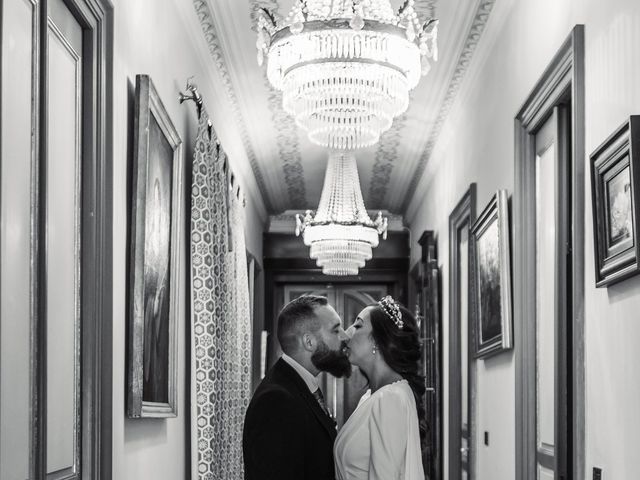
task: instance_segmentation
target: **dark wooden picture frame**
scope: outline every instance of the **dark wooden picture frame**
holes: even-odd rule
[[[510,244],[508,199],[506,190],[498,190],[471,228],[473,258],[474,304],[472,321],[475,334],[475,354],[477,358],[489,356],[512,348],[512,300]]]
[[[128,414],[130,418],[151,417],[177,417],[177,325],[180,312],[177,294],[179,290],[179,254],[181,246],[179,231],[182,224],[182,201],[183,169],[182,142],[165,109],[149,76],[137,74],[134,119],[134,147],[131,254],[130,284],[132,288],[130,311],[128,383]]]
[[[631,117],[611,134],[590,156],[591,174],[596,287],[604,287],[624,280],[640,272],[640,249],[638,223],[640,212],[640,198],[638,197],[640,185],[640,116],[636,115]]]

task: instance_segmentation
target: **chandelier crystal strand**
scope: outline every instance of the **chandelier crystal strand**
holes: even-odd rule
[[[296,119],[297,124],[308,132],[309,139],[314,143],[331,149],[351,150],[376,144],[383,132],[389,129],[394,118],[407,110],[410,90],[416,86],[422,74],[426,74],[430,68],[430,59],[437,60],[437,20],[429,19],[421,24],[413,7],[415,0],[407,0],[397,13],[393,12],[389,0],[301,0],[296,2],[284,21],[278,22],[274,14],[264,8],[259,16],[257,44],[259,64],[267,57],[267,75],[272,85],[283,92],[283,108]]]
[[[310,255],[327,275],[357,275],[359,268],[364,267],[366,261],[372,257],[372,249],[378,245],[380,233],[386,239],[387,219],[379,212],[375,221],[371,220],[365,208],[360,186],[355,156],[351,152],[332,152],[329,157],[319,206],[317,212],[307,211],[304,218],[297,214],[296,235],[303,234],[304,243],[310,247]]]

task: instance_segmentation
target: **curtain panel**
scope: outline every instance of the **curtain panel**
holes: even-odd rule
[[[231,186],[231,176],[226,156],[209,124],[208,116],[203,107],[199,122],[193,160],[191,230],[192,355],[192,418],[196,420],[192,432],[192,457],[194,464],[191,477],[200,480],[243,480],[242,433],[244,414],[250,398],[251,330],[249,306],[249,292],[244,231],[244,211],[236,189]]]

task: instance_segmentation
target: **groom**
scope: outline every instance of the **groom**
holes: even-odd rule
[[[283,354],[267,374],[256,390],[246,412],[243,436],[243,450],[245,470],[245,480],[334,480],[333,444],[336,436],[335,423],[330,417],[321,391],[315,377],[323,370],[337,377],[348,376],[352,370],[346,353],[348,337],[342,327],[340,318],[324,296],[304,295],[290,302],[279,312],[277,335]]]

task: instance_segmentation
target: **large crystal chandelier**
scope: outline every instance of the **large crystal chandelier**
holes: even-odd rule
[[[403,113],[408,105],[408,92],[418,84],[421,73],[426,74],[430,67],[430,59],[437,60],[437,20],[431,19],[421,22],[414,9],[414,0],[406,0],[398,12],[394,13],[389,0],[297,0],[285,20],[277,18],[275,13],[262,9],[258,18],[258,63],[267,58],[267,75],[272,85],[283,92],[283,107],[307,133],[313,143],[333,149],[347,150],[369,146],[377,142],[383,132],[390,128],[393,118]]]
[[[356,160],[354,155],[343,151],[330,153],[324,183],[318,210],[314,213],[308,209],[304,217],[297,215],[296,235],[303,234],[304,243],[310,247],[310,257],[316,260],[318,266],[322,267],[324,275],[357,275],[358,269],[364,266],[366,261],[372,257],[372,249],[378,245],[380,233],[386,239],[387,219],[379,212],[375,221],[371,220],[365,208],[359,182]]]

